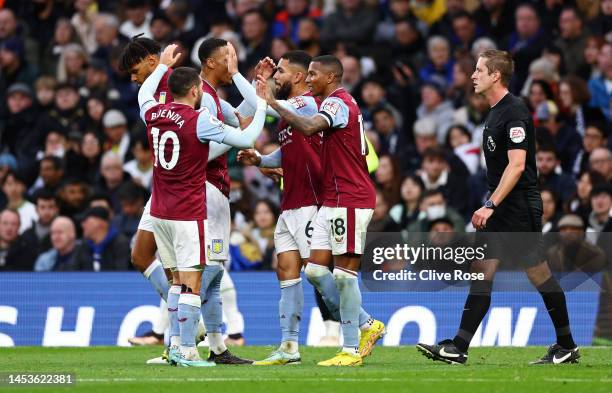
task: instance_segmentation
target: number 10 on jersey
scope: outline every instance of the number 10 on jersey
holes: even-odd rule
[[[156,168],[158,165],[158,161],[161,165],[161,167],[167,170],[172,170],[178,162],[180,150],[180,142],[177,134],[173,131],[163,131],[160,139],[160,130],[155,127],[150,128],[153,141],[154,165]],[[165,146],[169,139],[172,143],[172,153],[169,161],[166,161],[165,152]]]

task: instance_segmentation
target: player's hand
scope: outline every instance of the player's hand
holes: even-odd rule
[[[269,104],[267,105],[272,105],[276,102],[272,88],[263,77],[259,76],[257,79],[257,88],[256,86],[257,95],[265,100]]]
[[[244,117],[240,115],[241,114],[237,111],[234,112],[238,119],[240,126],[241,129],[243,130],[248,127],[251,123],[253,119],[253,116]]]
[[[232,76],[238,73],[238,60],[236,52],[234,47],[229,41],[227,44],[227,63],[228,71]]]
[[[478,230],[482,230],[486,227],[486,223],[493,213],[493,209],[490,209],[483,206],[474,213],[471,221],[473,226]]]
[[[181,54],[180,52],[175,52],[179,45],[173,44],[166,46],[160,57],[160,63],[165,65],[169,67],[169,68],[173,66],[178,60],[180,58]]]
[[[261,162],[261,158],[254,149],[247,149],[243,150],[240,150],[237,155],[237,161],[244,165],[251,166],[259,166]]]
[[[279,182],[283,176],[283,172],[282,168],[259,168],[260,172],[265,176],[269,178],[270,178],[276,182]]]
[[[255,68],[255,73],[257,77],[261,76],[266,80],[270,78],[274,73],[276,66],[274,62],[270,57],[266,57],[258,62]]]

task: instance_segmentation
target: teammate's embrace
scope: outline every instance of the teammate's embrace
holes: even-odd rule
[[[537,185],[537,172],[535,158],[535,130],[532,119],[523,100],[509,93],[507,87],[513,72],[513,60],[508,52],[488,49],[480,55],[472,78],[476,93],[485,95],[491,107],[483,131],[483,150],[485,155],[490,196],[483,206],[473,214],[472,223],[478,231],[487,232],[486,239],[489,250],[488,260],[473,262],[471,271],[484,274],[485,279],[472,281],[457,333],[453,340],[445,340],[436,345],[418,344],[416,348],[429,358],[452,364],[464,364],[467,360],[470,341],[487,312],[491,302],[492,282],[502,254],[500,247],[512,250],[520,250],[521,256],[528,265],[526,272],[529,279],[541,295],[555,328],[557,342],[550,347],[546,355],[532,364],[576,363],[580,355],[572,337],[564,292],[550,270],[544,256],[542,240],[538,235],[542,230],[542,201]],[[526,241],[517,242],[517,232],[532,233],[531,237]]]
[[[361,296],[358,280],[361,256],[365,245],[366,228],[371,218],[375,202],[375,190],[368,173],[366,161],[367,147],[360,110],[352,96],[341,87],[343,70],[340,61],[332,56],[322,56],[311,59],[306,80],[314,96],[325,97],[318,113],[312,116],[301,116],[277,101],[269,88],[266,92],[266,100],[293,129],[309,136],[323,131],[322,160],[323,175],[322,192],[322,205],[317,214],[314,224],[310,256],[305,271],[306,276],[321,294],[332,315],[341,320],[344,340],[344,349],[331,359],[317,363],[322,366],[352,366],[364,364],[362,359],[370,354],[375,343],[384,333],[384,325],[370,317],[361,307]],[[334,267],[333,276],[328,268],[333,257]],[[260,78],[259,84],[266,82]],[[358,334],[361,328],[361,340]]]
[[[274,235],[275,246],[278,257],[277,276],[280,282],[281,294],[279,305],[279,316],[282,335],[280,347],[266,359],[253,364],[258,365],[279,365],[300,363],[301,359],[298,349],[299,328],[304,298],[300,275],[302,266],[306,264],[310,254],[310,245],[313,228],[312,224],[316,216],[318,207],[321,203],[320,196],[321,171],[320,152],[322,144],[322,132],[307,136],[291,127],[286,121],[281,119],[278,125],[280,148],[268,155],[262,156],[254,150],[244,150],[239,152],[238,159],[243,163],[264,168],[283,168],[284,187],[281,204],[282,213],[278,220]],[[281,57],[274,73],[275,95],[279,100],[279,104],[296,115],[311,116],[318,112],[318,101],[312,96],[306,83],[307,71],[312,57],[303,51],[289,51]],[[239,74],[235,73],[234,80],[241,93],[245,98],[248,105],[254,105],[256,97],[254,88]],[[270,59],[260,61],[261,69],[266,71],[262,76],[267,80],[274,71],[274,65]],[[229,67],[237,71],[237,59],[233,59]],[[267,113],[278,118],[279,114],[269,107]]]
[[[202,99],[202,80],[195,70],[185,67],[176,68],[168,80],[168,85],[175,101],[160,105],[153,96],[157,86],[169,67],[177,59],[173,55],[176,45],[170,45],[163,52],[158,66],[142,85],[138,97],[142,118],[147,126],[147,132],[154,156],[153,192],[151,200],[151,215],[153,219],[153,229],[160,256],[165,267],[172,269],[173,285],[168,294],[168,310],[178,310],[178,318],[170,318],[171,361],[183,366],[202,367],[215,364],[201,359],[195,346],[195,330],[200,317],[201,299],[201,269],[206,263],[206,196],[205,189],[207,161],[223,154],[232,146],[243,148],[251,147],[261,131],[265,116],[266,102],[260,99],[252,123],[243,131],[225,125],[212,116],[206,108],[197,113],[194,108]],[[260,95],[264,95],[262,87]]]

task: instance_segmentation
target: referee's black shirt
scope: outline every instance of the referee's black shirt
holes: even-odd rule
[[[522,149],[527,151],[525,169],[517,183],[511,192],[522,190],[537,189],[537,170],[535,156],[535,130],[531,116],[528,109],[523,100],[508,92],[497,104],[492,107],[485,121],[483,135],[483,148],[487,169],[487,179],[490,192],[494,191],[498,185],[505,169],[509,165],[508,150],[515,149]]]

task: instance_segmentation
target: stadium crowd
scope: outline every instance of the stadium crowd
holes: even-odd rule
[[[251,79],[257,62],[267,56],[276,61],[288,50],[300,48],[314,55],[329,53],[340,58],[344,69],[343,84],[359,101],[367,136],[378,156],[370,168],[377,188],[376,208],[369,230],[379,232],[470,231],[469,217],[484,202],[487,188],[481,151],[483,122],[488,112],[488,102],[473,92],[471,77],[479,51],[492,47],[512,52],[516,71],[509,90],[525,99],[537,127],[537,163],[544,207],[544,231],[577,230],[598,233],[611,231],[612,185],[611,129],[612,109],[612,0],[589,1],[429,0],[65,0],[5,1],[0,13],[0,271],[130,270],[130,244],[151,189],[152,161],[143,123],[138,119],[137,86],[118,67],[122,49],[128,39],[141,33],[163,44],[178,44],[182,55],[178,65],[200,66],[197,51],[204,38],[217,37],[230,41],[237,49],[242,73]],[[230,152],[232,226],[230,270],[275,269],[273,235],[282,185],[253,167],[241,167]],[[263,155],[278,148],[275,122],[271,118],[255,146]],[[241,99],[235,87],[222,88],[224,97],[237,107]],[[605,260],[596,269],[610,269]]]

